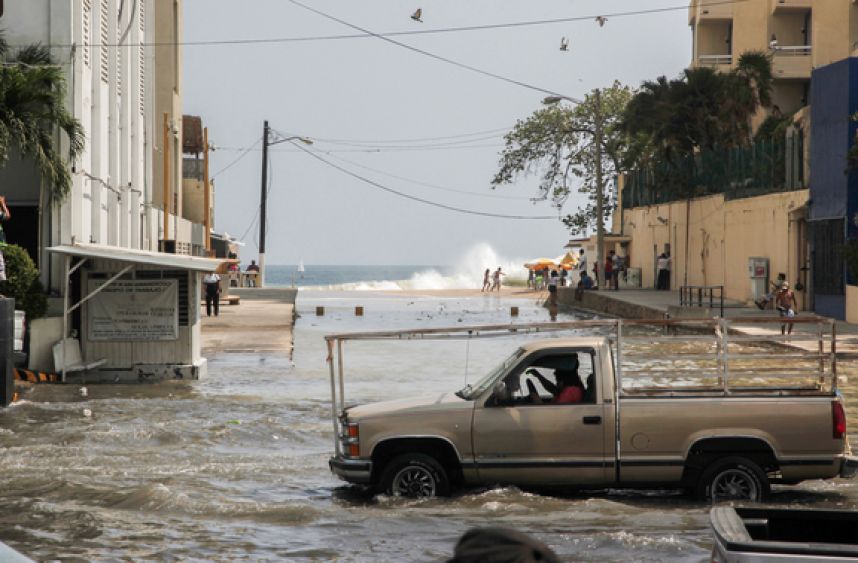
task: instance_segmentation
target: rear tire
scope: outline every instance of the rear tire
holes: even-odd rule
[[[697,485],[696,496],[702,500],[710,501],[714,503],[733,500],[743,500],[758,502],[765,500],[770,493],[770,484],[766,476],[759,466],[747,458],[739,457],[729,457],[715,461],[704,470]]]
[[[385,493],[391,496],[399,496],[411,498],[424,498],[450,495],[450,482],[446,470],[437,460],[425,454],[414,453],[400,455],[394,458],[383,471],[380,483],[380,489]]]

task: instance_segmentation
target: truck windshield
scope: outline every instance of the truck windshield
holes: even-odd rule
[[[486,390],[493,385],[495,381],[513,365],[524,353],[524,349],[519,348],[482,378],[472,385],[467,385],[462,389],[456,392],[456,395],[464,399],[469,400],[481,394]]]

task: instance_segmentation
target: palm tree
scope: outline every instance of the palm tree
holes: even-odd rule
[[[65,108],[65,78],[61,67],[53,63],[49,50],[45,46],[35,45],[25,47],[12,54],[4,38],[0,34],[0,166],[4,165],[11,147],[16,147],[23,157],[32,159],[52,200],[61,201],[69,193],[72,182],[68,162],[74,160],[83,151],[85,138],[82,126]],[[66,134],[69,142],[68,156],[64,159],[57,144],[55,133],[57,128]]]

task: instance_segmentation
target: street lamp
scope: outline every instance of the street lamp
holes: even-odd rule
[[[261,199],[260,208],[260,221],[259,244],[258,250],[259,258],[259,262],[258,287],[264,287],[265,257],[266,211],[267,213],[267,187],[268,179],[267,175],[268,163],[268,147],[285,142],[297,140],[308,145],[312,145],[313,141],[307,137],[295,136],[270,140],[270,128],[267,120],[264,121],[262,164]]]
[[[602,169],[602,138],[603,120],[601,104],[601,91],[597,88],[592,91],[595,100],[594,117],[594,154],[596,170],[596,182],[597,246],[596,262],[598,266],[598,271],[602,272],[602,276],[604,279],[604,251],[603,247],[604,241],[604,199]],[[579,104],[584,102],[570,97],[559,95],[554,95],[543,98],[543,104],[554,104],[564,100]]]

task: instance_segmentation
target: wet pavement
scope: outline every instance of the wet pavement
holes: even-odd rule
[[[612,490],[561,496],[536,494],[513,488],[469,490],[447,499],[409,500],[377,497],[333,478],[326,465],[333,447],[324,334],[335,332],[509,322],[509,306],[520,306],[519,322],[547,321],[547,313],[536,299],[511,296],[439,297],[302,291],[298,298],[294,356],[266,353],[222,353],[211,358],[208,378],[198,382],[91,386],[86,399],[72,386],[41,385],[20,403],[0,413],[0,540],[34,559],[78,558],[84,560],[150,559],[198,561],[266,560],[437,561],[450,556],[457,538],[471,526],[502,525],[536,535],[566,559],[588,561],[707,561],[711,545],[706,506],[671,491]],[[500,338],[479,341],[352,343],[346,344],[346,392],[349,403],[457,390],[489,369],[520,340]],[[775,487],[773,503],[826,507],[858,507],[858,482],[834,480],[806,482],[796,487]],[[858,419],[855,377],[844,386],[851,420]],[[326,316],[315,317],[315,306],[326,306]],[[354,305],[364,306],[364,317],[354,316]]]

